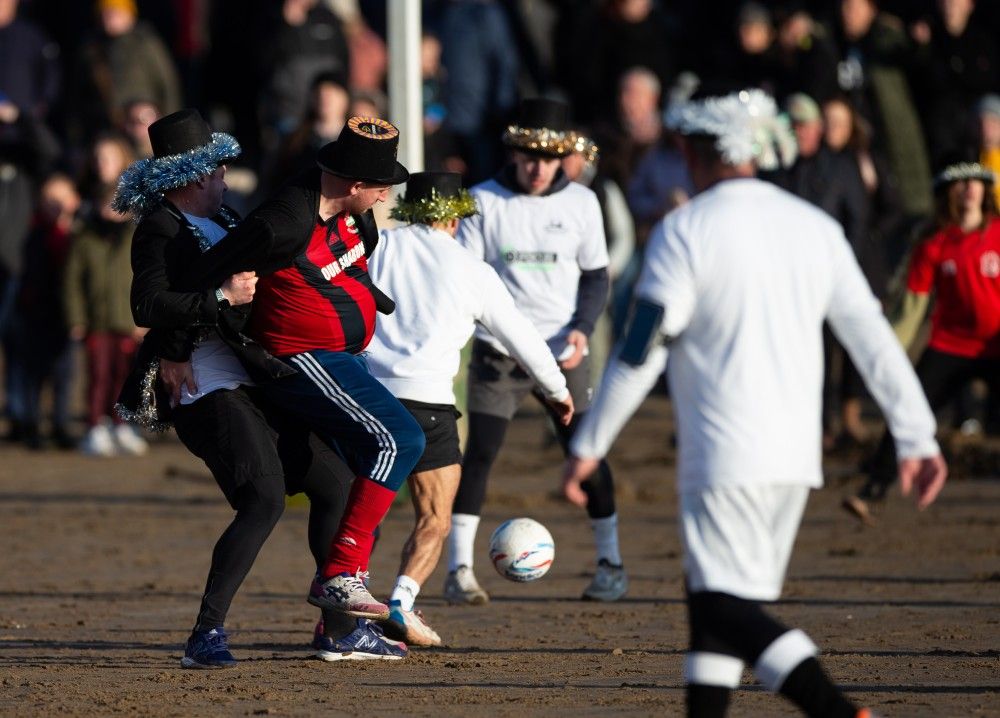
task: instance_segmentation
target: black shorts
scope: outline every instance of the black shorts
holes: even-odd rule
[[[424,453],[410,472],[415,473],[433,470],[456,464],[461,464],[462,458],[457,423],[461,413],[452,405],[431,404],[400,398],[400,403],[409,411],[423,430],[426,440]]]

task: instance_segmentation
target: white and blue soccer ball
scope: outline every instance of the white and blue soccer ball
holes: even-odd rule
[[[549,569],[554,559],[554,542],[550,533],[542,524],[530,518],[515,518],[502,523],[493,533],[490,539],[489,555],[492,563],[500,575],[509,580],[517,582],[530,582],[542,577]]]

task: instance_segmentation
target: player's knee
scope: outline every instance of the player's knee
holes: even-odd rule
[[[417,534],[424,540],[438,542],[443,542],[451,530],[450,520],[438,515],[427,515],[420,518],[417,523]]]
[[[271,525],[276,524],[282,515],[285,507],[285,501],[283,477],[262,476],[245,482],[240,490],[237,509],[241,511],[255,514],[261,521]]]
[[[413,466],[425,450],[426,440],[424,432],[412,417],[407,417],[411,420],[403,423],[393,434],[399,459]]]

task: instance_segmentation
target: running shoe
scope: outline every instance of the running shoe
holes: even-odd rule
[[[368,573],[359,571],[352,575],[346,571],[323,581],[318,577],[313,580],[308,598],[309,603],[322,609],[331,609],[356,617],[377,620],[387,619],[389,615],[389,607],[372,596],[366,586]]]
[[[389,638],[403,641],[408,645],[425,647],[440,646],[442,642],[440,637],[424,620],[421,611],[407,611],[402,609],[399,601],[389,601],[390,611],[389,618],[381,623],[382,630]]]
[[[387,640],[375,624],[366,619],[358,618],[354,629],[344,637],[337,639],[326,637],[318,630],[314,637],[313,646],[317,657],[324,661],[357,660],[399,660],[408,656],[408,650],[405,644]]]
[[[482,605],[489,602],[489,596],[479,585],[471,567],[463,565],[448,573],[444,588],[444,595],[449,604],[456,605],[466,604],[471,605]]]
[[[237,661],[229,651],[227,636],[222,627],[208,631],[194,631],[188,639],[185,649],[185,653],[181,661],[182,668],[193,669],[218,669],[231,667],[236,665]]]
[[[585,588],[582,596],[582,600],[589,600],[610,602],[618,600],[624,596],[628,588],[628,578],[623,566],[611,564],[607,559],[601,558],[598,563],[596,573],[590,584]]]

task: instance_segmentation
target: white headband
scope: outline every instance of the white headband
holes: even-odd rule
[[[715,145],[725,163],[736,165],[754,160],[759,168],[767,170],[790,166],[794,162],[797,150],[796,140],[786,116],[779,115],[773,98],[760,89],[748,89],[727,95],[680,103],[668,109],[665,120],[668,127],[684,135],[701,134],[717,137]]]

